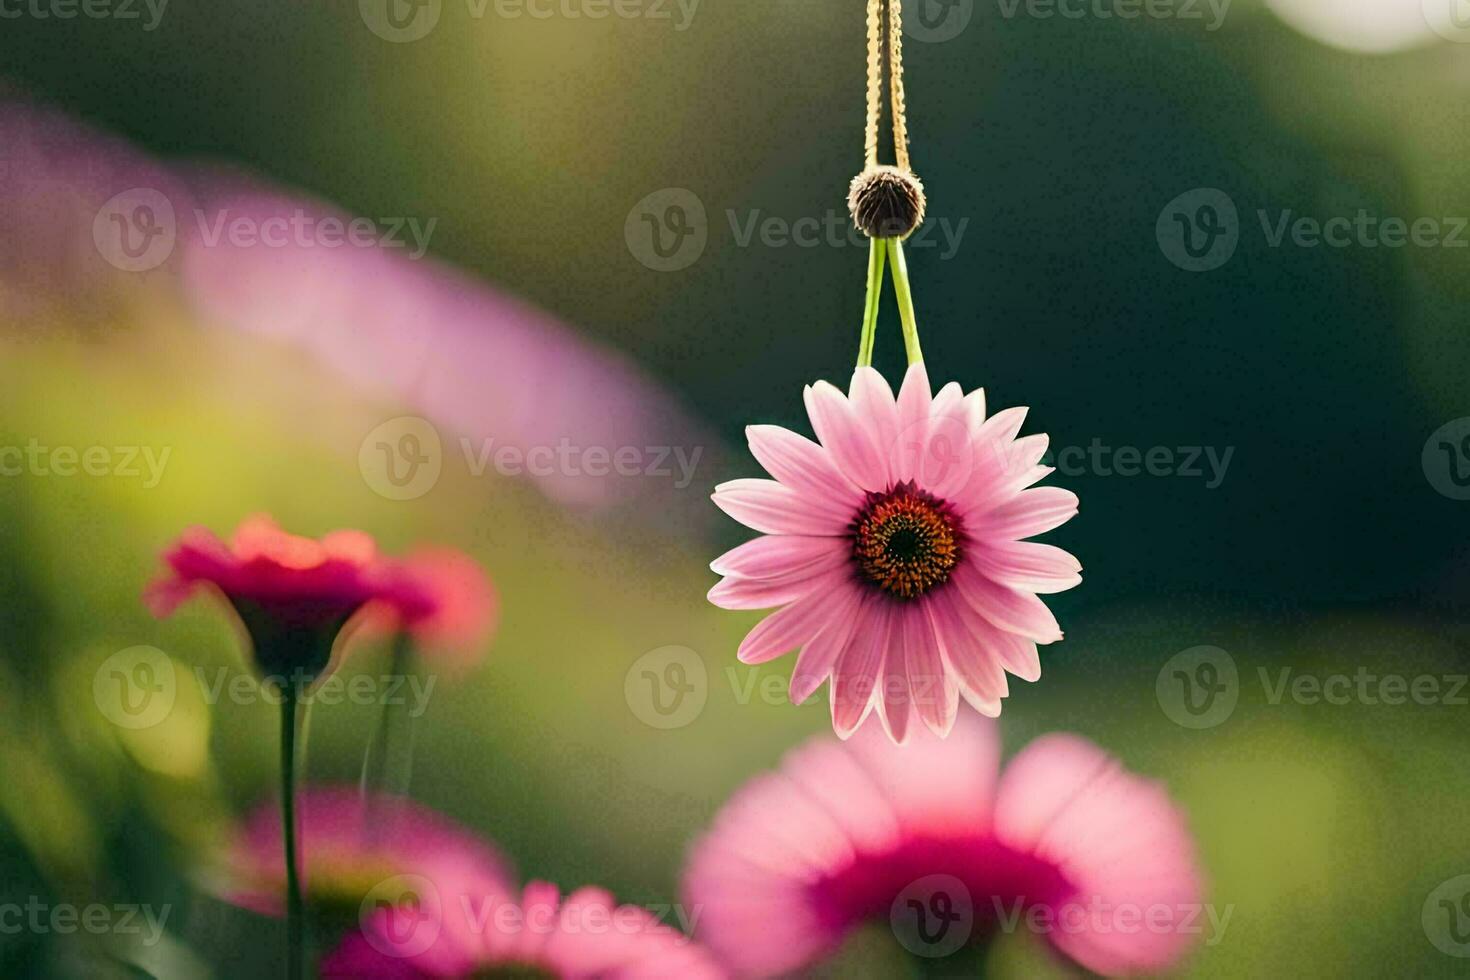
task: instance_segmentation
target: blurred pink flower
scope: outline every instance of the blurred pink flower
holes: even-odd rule
[[[292,345],[384,403],[384,417],[409,410],[444,428],[446,458],[459,458],[478,475],[526,476],[551,498],[570,505],[604,508],[662,489],[683,490],[714,453],[714,442],[665,389],[621,353],[585,337],[547,313],[427,254],[438,216],[354,217],[318,201],[260,184],[238,173],[158,160],[129,142],[0,89],[0,250],[8,259],[0,274],[0,310],[12,329],[34,317],[51,331],[86,314],[116,327],[120,305],[140,294],[152,313],[161,302],[183,303],[196,318]]]
[[[692,476],[711,440],[666,393],[623,356],[577,334],[552,317],[449,266],[416,254],[409,231],[400,229],[401,246],[329,247],[295,235],[273,247],[232,242],[227,225],[321,228],[329,221],[347,225],[353,218],[313,201],[216,178],[197,188],[203,213],[224,224],[199,228],[185,240],[184,287],[193,306],[208,320],[304,348],[333,370],[448,427],[464,441],[444,452],[462,458],[467,466],[529,477],[548,495],[567,505],[606,506]],[[429,226],[424,216],[417,229],[421,237]],[[612,464],[621,451],[626,462]]]
[[[801,703],[830,677],[833,723],[839,736],[850,737],[875,706],[885,728],[897,743],[910,735],[914,715],[941,737],[955,721],[960,694],[981,713],[996,716],[1008,691],[1006,671],[1032,681],[1040,676],[1037,645],[1062,639],[1058,623],[1037,594],[1069,589],[1080,582],[1080,563],[1055,546],[1020,540],[1055,528],[1077,513],[1075,494],[1055,486],[1026,489],[1052,471],[1039,464],[1048,442],[1043,434],[1016,439],[1027,409],[1011,408],[986,419],[983,390],[964,395],[954,382],[932,395],[924,365],[910,366],[898,398],[873,368],[856,369],[847,396],[825,381],[805,389],[805,403],[820,445],[778,426],[749,426],[749,449],[775,479],[741,479],[718,485],[712,499],[728,515],[765,535],[720,556],[710,567],[725,578],[709,592],[710,601],[729,610],[783,607],[756,626],[739,645],[739,660],[756,665],[801,648],[790,681],[790,699]]]
[[[685,878],[684,901],[702,912],[697,937],[740,975],[766,976],[798,970],[831,954],[849,932],[867,921],[886,921],[898,932],[920,908],[960,919],[971,932],[956,935],[961,942],[982,940],[999,928],[1038,928],[1056,949],[1094,973],[1113,974],[1159,971],[1177,962],[1195,938],[1202,911],[1200,874],[1184,815],[1160,785],[1131,774],[1098,747],[1076,736],[1055,733],[1032,742],[1000,773],[998,729],[992,720],[965,713],[947,742],[920,731],[908,745],[895,746],[869,727],[846,744],[822,737],[789,754],[778,772],[759,776],[734,796],[693,851]],[[1168,919],[1158,928],[1144,915]]]
[[[531,881],[520,896],[476,896],[466,905],[470,914],[439,919],[419,909],[384,908],[359,932],[350,934],[322,966],[322,977],[338,980],[374,980],[380,978],[468,980],[489,976],[541,976],[580,980],[715,980],[726,976],[704,949],[639,906],[617,905],[611,894],[600,888],[584,887],[563,898],[554,884]]]
[[[513,888],[513,877],[503,856],[473,833],[432,810],[398,796],[364,796],[357,786],[313,786],[302,789],[298,802],[299,858],[307,901],[336,922],[350,924],[368,920],[382,902],[390,903],[431,888],[443,895],[505,895]],[[262,804],[247,818],[229,849],[230,901],[265,915],[284,915],[284,861],[279,807],[273,803]]]
[[[249,634],[256,662],[265,676],[297,675],[308,682],[326,667],[336,638],[348,620],[371,602],[387,607],[407,623],[431,621],[437,608],[419,578],[405,574],[380,555],[372,538],[361,530],[332,531],[319,541],[286,533],[267,515],[255,515],[243,521],[226,544],[204,527],[190,527],[162,554],[167,571],[144,590],[144,601],[156,616],[166,617],[202,586],[216,587],[236,611]]]
[[[403,629],[414,639],[416,652],[434,660],[439,666],[462,669],[474,666],[483,657],[498,617],[498,596],[481,566],[465,553],[448,548],[426,546],[389,565],[388,580],[400,586],[404,595],[421,594],[427,602],[414,605],[375,603],[369,608],[364,631],[387,632]]]

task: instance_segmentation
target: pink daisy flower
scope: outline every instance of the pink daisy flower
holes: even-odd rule
[[[736,794],[692,853],[685,880],[685,903],[701,910],[698,937],[739,975],[767,976],[800,969],[833,952],[852,929],[872,920],[888,922],[908,949],[924,956],[948,955],[1007,928],[1039,931],[1055,949],[1088,969],[1105,975],[1157,971],[1175,964],[1196,937],[1201,887],[1194,846],[1182,813],[1160,785],[1129,773],[1103,750],[1076,736],[1055,733],[1033,741],[1000,773],[998,726],[992,720],[966,713],[947,742],[922,731],[910,744],[897,747],[869,728],[847,743],[818,737],[789,755],[778,772],[759,776]],[[956,925],[944,948],[928,948],[944,919]]]
[[[304,787],[298,799],[299,864],[308,900],[319,917],[340,924],[357,924],[364,903],[398,882],[427,882],[442,894],[506,894],[512,888],[513,876],[506,858],[475,834],[440,814],[400,796],[364,796],[357,786],[325,786]],[[285,872],[280,813],[275,803],[261,804],[244,822],[227,850],[230,887],[226,897],[235,904],[268,915],[283,916]]]
[[[384,908],[360,931],[348,936],[322,966],[322,977],[338,980],[374,980],[378,978],[421,980],[499,976],[560,978],[582,980],[716,980],[726,975],[703,948],[638,906],[618,905],[606,890],[587,886],[563,898],[554,884],[531,881],[521,894],[464,896],[467,914],[442,919],[421,909]],[[441,894],[439,906],[452,904]]]
[[[981,713],[995,717],[1008,690],[1006,672],[1034,681],[1041,671],[1036,647],[1063,637],[1056,620],[1037,594],[1063,591],[1081,582],[1077,559],[1055,546],[1021,540],[1058,527],[1077,512],[1076,495],[1057,487],[1031,487],[1052,470],[1039,464],[1048,442],[1044,434],[1016,438],[1027,410],[1015,407],[986,418],[983,390],[966,395],[952,382],[933,395],[922,362],[911,365],[897,399],[877,370],[858,367],[847,396],[825,381],[805,389],[805,404],[820,445],[783,428],[762,424],[746,429],[752,454],[775,479],[740,479],[717,486],[713,499],[731,517],[764,534],[710,563],[725,578],[709,592],[710,601],[729,610],[782,607],[755,627],[738,647],[739,660],[756,665],[800,648],[790,684],[790,699],[800,704],[829,678],[834,728],[848,738],[876,707],[884,728],[899,743],[909,734],[914,716],[942,737],[954,723],[961,695]]]

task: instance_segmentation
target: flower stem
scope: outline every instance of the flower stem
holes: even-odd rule
[[[414,717],[404,700],[385,699],[365,757],[360,782],[360,790],[366,800],[370,815],[379,816],[378,810],[383,794],[405,795],[411,776],[414,733]],[[407,633],[398,633],[392,643],[388,673],[396,681],[406,677],[413,668],[414,654],[412,641]],[[383,821],[374,819],[369,821],[373,827],[382,827]]]
[[[908,363],[912,365],[923,360],[907,268],[901,241],[896,238],[889,238],[887,246],[892,255],[892,275],[897,296]]]
[[[886,253],[886,240],[873,237],[870,241],[870,251],[864,314],[857,365],[861,367],[870,367],[872,363],[876,330]]]
[[[287,889],[287,960],[289,980],[301,980],[304,976],[304,923],[302,895],[298,872],[296,811],[296,763],[297,707],[299,695],[298,681],[289,677],[282,684],[281,723],[281,796],[282,826]]]

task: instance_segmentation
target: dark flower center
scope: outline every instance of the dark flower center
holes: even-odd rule
[[[883,493],[870,493],[853,526],[853,558],[863,577],[890,595],[903,600],[916,598],[946,581],[958,562],[960,553],[956,520],[945,503],[915,487],[912,482],[904,482]]]

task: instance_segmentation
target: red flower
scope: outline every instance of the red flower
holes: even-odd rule
[[[348,620],[370,603],[384,605],[406,624],[432,616],[437,605],[422,583],[379,554],[371,536],[356,530],[334,531],[317,540],[285,533],[269,516],[257,515],[244,520],[227,544],[203,527],[190,527],[162,557],[169,570],[145,590],[144,601],[156,616],[168,616],[202,585],[214,585],[236,610],[250,637],[258,666],[266,676],[291,675],[306,684],[327,668],[333,643]]]

